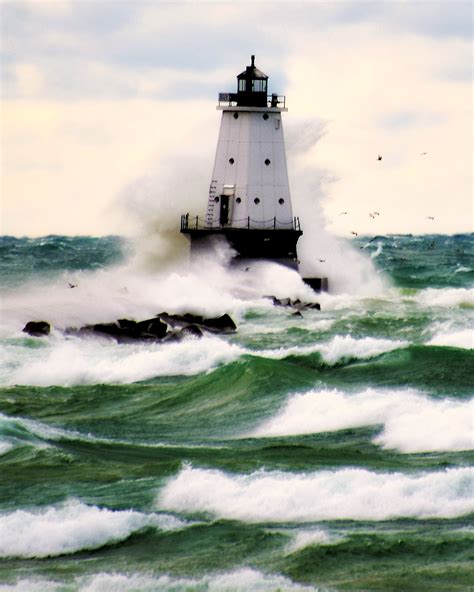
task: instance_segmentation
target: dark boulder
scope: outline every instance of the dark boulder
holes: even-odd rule
[[[96,334],[114,339],[120,342],[130,342],[136,340],[160,340],[166,335],[168,327],[166,323],[164,323],[159,319],[154,318],[138,322],[128,319],[119,319],[118,321],[110,323],[99,323],[92,325],[87,325],[78,329],[70,328],[66,329],[66,334],[76,334],[83,335]]]
[[[158,318],[174,328],[177,327],[184,328],[193,325],[213,333],[221,333],[232,332],[236,330],[236,326],[233,320],[227,313],[219,317],[213,318],[203,318],[202,316],[189,313],[186,313],[181,315],[175,314],[161,313],[156,317]]]
[[[32,336],[46,336],[50,334],[50,323],[43,321],[29,321],[25,326],[22,331]]]
[[[179,336],[182,337],[192,336],[195,337],[201,337],[203,336],[203,332],[201,328],[197,325],[195,324],[191,324],[184,327],[179,331]]]
[[[86,326],[82,329],[89,330],[93,332],[104,334],[110,336],[117,337],[123,334],[124,330],[120,326],[118,322],[111,323],[99,323],[92,325]]]
[[[273,296],[272,301],[275,306],[283,306],[283,307],[287,306],[291,306],[291,301],[289,298],[279,299]]]
[[[320,310],[321,308],[319,303],[305,303],[298,299],[294,300],[294,301],[289,298],[279,299],[274,296],[267,296],[264,298],[270,298],[275,306],[279,306],[291,308],[295,309],[296,311],[309,310],[309,309]]]
[[[153,318],[136,323],[136,327],[142,335],[144,333],[160,339],[164,337],[167,333],[168,325],[159,318]]]
[[[231,317],[226,313],[220,317],[205,319],[201,322],[204,327],[212,332],[231,332],[235,331],[237,327]]]
[[[157,318],[162,320],[171,326],[176,327],[181,327],[186,326],[190,324],[203,325],[203,317],[199,315],[195,315],[190,313],[181,314],[169,314],[164,312],[157,315]]]
[[[68,328],[65,332],[70,335],[98,335],[114,339],[121,343],[129,343],[135,341],[175,341],[188,336],[201,337],[205,332],[216,333],[226,333],[236,330],[236,325],[228,314],[215,318],[205,319],[201,316],[188,313],[181,315],[171,315],[164,312],[154,318],[139,321],[124,319],[109,323],[99,323],[78,328]]]

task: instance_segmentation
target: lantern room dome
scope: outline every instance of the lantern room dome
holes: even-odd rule
[[[255,66],[255,56],[251,55],[251,63],[244,71],[237,75],[237,92],[231,92],[219,93],[219,102],[217,108],[222,109],[232,108],[241,109],[251,108],[252,109],[260,109],[264,108],[274,111],[286,111],[285,98],[274,93],[270,95],[268,91],[268,76]]]
[[[251,57],[251,65],[246,67],[246,70],[240,73],[237,77],[238,80],[243,79],[249,78],[258,79],[263,79],[268,80],[268,76],[265,74],[255,66],[255,57],[253,54]]]
[[[255,66],[255,56],[251,55],[251,65],[246,67],[245,71],[241,72],[237,77],[237,91],[236,98],[238,106],[253,106],[258,107],[267,105],[267,88],[268,76]]]

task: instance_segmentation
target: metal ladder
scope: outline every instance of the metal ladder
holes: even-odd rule
[[[213,179],[210,184],[209,194],[208,205],[206,216],[206,226],[212,226],[214,218],[215,199],[217,195],[216,191],[217,181]]]

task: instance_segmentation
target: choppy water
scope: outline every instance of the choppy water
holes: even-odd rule
[[[346,286],[337,294],[313,295],[294,272],[269,264],[254,265],[248,272],[225,268],[221,262],[209,261],[163,273],[139,265],[120,238],[1,238],[0,251],[3,266],[0,395],[0,591],[84,591],[383,590],[469,590],[474,580],[473,359],[473,235],[362,238],[349,247],[361,261],[359,270],[348,265]],[[238,324],[237,334],[162,344],[119,344],[106,340],[65,336],[65,327],[126,317],[141,320],[165,310],[213,315],[229,312]],[[301,319],[262,296],[271,294],[321,302],[322,311],[305,311]],[[32,338],[20,331],[28,320],[49,320],[55,328],[48,338]]]

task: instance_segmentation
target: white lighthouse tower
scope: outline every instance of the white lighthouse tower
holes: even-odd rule
[[[298,218],[293,216],[287,169],[282,120],[282,113],[287,111],[284,96],[268,95],[268,77],[255,66],[255,56],[251,55],[251,63],[237,78],[237,93],[220,93],[217,109],[223,111],[205,219],[183,215],[181,221],[181,232],[190,236],[192,251],[201,248],[208,237],[218,235],[224,236],[237,253],[237,259],[267,259],[276,261],[297,269],[297,257],[296,244],[302,233]]]

